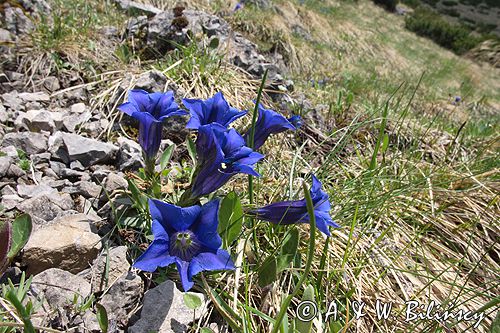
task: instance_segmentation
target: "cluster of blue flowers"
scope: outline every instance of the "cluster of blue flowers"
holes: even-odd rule
[[[186,127],[197,132],[196,148],[197,166],[191,186],[177,205],[149,198],[149,209],[152,219],[152,230],[154,239],[148,248],[134,263],[134,267],[153,273],[158,267],[165,267],[175,263],[180,274],[181,281],[185,292],[194,286],[193,277],[201,271],[228,270],[234,269],[234,265],[228,252],[221,248],[223,242],[217,232],[218,222],[219,199],[214,199],[203,205],[198,204],[200,198],[216,191],[234,175],[241,174],[260,176],[255,170],[256,163],[262,160],[265,156],[255,151],[263,146],[270,135],[289,130],[296,130],[301,124],[301,117],[295,116],[288,119],[276,112],[258,105],[258,119],[255,124],[254,131],[249,130],[243,135],[229,125],[237,119],[245,115],[248,111],[240,111],[230,106],[221,92],[206,100],[194,99],[182,99],[183,105],[189,111],[190,117]],[[139,121],[139,142],[143,150],[147,166],[154,165],[161,141],[163,121],[168,117],[188,115],[175,103],[173,92],[159,93],[151,93],[141,90],[130,90],[129,101],[117,107],[123,112]],[[279,202],[259,208],[249,210],[247,214],[256,218],[278,224],[309,223],[309,218],[305,199],[300,200]],[[328,196],[321,188],[321,183],[314,175],[311,193],[315,209],[318,230],[330,236],[328,226],[337,227],[329,215],[330,205]]]

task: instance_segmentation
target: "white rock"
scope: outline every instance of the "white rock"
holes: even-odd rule
[[[162,333],[185,332],[190,322],[199,318],[201,310],[194,312],[185,305],[182,292],[177,289],[173,281],[168,280],[156,287],[147,291],[144,296],[144,303],[141,313],[141,317],[133,326],[129,328],[129,333],[134,333],[155,332]],[[202,299],[202,305],[204,301],[204,295],[197,293],[196,295]],[[194,314],[198,315],[195,318]]]
[[[91,220],[84,214],[76,214],[62,217],[55,220],[49,225],[41,227],[34,231],[24,249],[23,260],[28,266],[28,272],[32,274],[40,272],[50,268],[57,267],[68,271],[72,273],[77,273],[89,267],[91,262],[97,257],[101,246],[100,237],[91,231]]]
[[[90,284],[83,278],[58,268],[50,268],[34,276],[32,282],[31,287],[37,294],[45,299],[52,309],[61,309],[66,306],[71,305],[76,294],[78,300],[82,301],[84,298],[89,296],[91,292]]]

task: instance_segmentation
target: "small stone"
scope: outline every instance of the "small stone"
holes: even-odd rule
[[[56,130],[61,128],[63,124],[63,114],[58,112],[53,112],[42,110],[29,110],[24,114],[20,115],[21,120],[16,120],[17,123],[21,122],[25,124],[30,131],[35,132],[45,131],[52,132]]]
[[[61,213],[67,210],[70,210],[74,208],[74,204],[71,196],[65,193],[45,193],[26,200],[21,203],[17,207],[20,211],[24,212],[48,222],[52,221],[55,218]]]
[[[123,137],[119,137],[117,141],[120,146],[119,160],[118,163],[120,170],[124,171],[125,170],[136,170],[143,166],[142,159],[142,150],[139,144],[133,140],[127,139]]]
[[[45,153],[35,154],[31,156],[31,159],[35,165],[41,164],[44,163],[49,163],[51,155],[51,154],[47,152]]]
[[[75,112],[72,111],[69,115],[64,116],[62,122],[63,122],[63,126],[67,131],[72,133],[75,132],[92,117],[92,115],[89,111]],[[82,105],[84,104],[82,103],[78,103]]]
[[[49,76],[44,79],[43,84],[46,89],[51,92],[54,92],[60,89],[60,84],[58,79],[54,76]]]
[[[186,332],[189,324],[194,320],[198,319],[201,315],[200,311],[195,312],[186,306],[183,299],[183,293],[177,289],[174,282],[167,280],[156,287],[147,291],[144,296],[143,307],[141,313],[141,317],[133,326],[129,328],[129,333],[158,332]],[[204,302],[204,295],[196,293],[197,296]]]
[[[70,168],[78,171],[84,171],[85,169],[85,167],[77,160],[70,162]]]
[[[156,70],[152,70],[142,74],[138,78],[134,88],[139,89],[145,90],[149,92],[156,91],[162,91],[165,87],[167,80],[166,76],[162,73]]]
[[[24,105],[23,101],[19,98],[19,94],[15,91],[10,91],[12,92],[2,94],[1,96],[3,101],[3,105],[13,111],[24,111]]]
[[[104,183],[104,188],[108,194],[109,195],[115,191],[118,190],[127,189],[128,187],[128,183],[126,179],[114,173],[109,173]]]
[[[18,132],[16,133],[8,133],[5,135],[1,145],[4,147],[11,145],[27,153],[28,155],[42,153],[47,150],[47,136],[43,134],[30,132]]]
[[[58,192],[57,190],[47,185],[28,185],[21,184],[17,185],[17,192],[20,197],[25,198],[32,198],[36,196],[40,196],[46,194],[50,195]]]
[[[134,1],[126,0],[115,0],[116,3],[121,9],[126,10],[132,13],[137,13],[137,15],[142,15],[153,16],[162,12],[161,10],[151,5],[147,4],[139,3]]]
[[[50,96],[44,92],[36,92],[32,93],[26,92],[24,92],[19,94],[19,98],[24,101],[27,102],[46,102],[50,101]]]
[[[21,203],[24,199],[15,194],[9,194],[7,195],[2,195],[1,205],[7,210],[10,210],[14,208]]]
[[[5,26],[11,33],[15,35],[22,34],[26,34],[34,29],[34,24],[24,13],[23,9],[16,7],[11,7],[7,4],[3,9],[4,13]]]
[[[0,43],[8,43],[13,41],[11,33],[8,30],[0,28]]]
[[[75,194],[79,194],[83,196],[85,198],[98,198],[101,193],[102,189],[102,187],[92,182],[88,181],[80,181],[80,182],[76,184],[75,189],[76,188]]]
[[[70,178],[74,180],[78,179],[82,180],[82,178],[87,174],[84,172],[68,168],[65,168],[61,170],[60,176],[63,178]]]
[[[98,198],[101,193],[102,189],[102,187],[92,182],[87,181],[83,181],[78,184],[78,186],[81,194],[86,198]]]
[[[7,176],[17,178],[24,176],[27,173],[17,165],[13,163],[14,164],[11,164],[7,173]]]
[[[57,267],[68,271],[75,274],[89,267],[90,263],[97,257],[101,246],[99,236],[91,231],[92,220],[85,214],[74,214],[65,216],[58,218],[48,225],[35,229],[24,249],[24,253],[22,259],[24,263],[28,265],[28,273],[33,274],[41,272],[49,268]]]
[[[10,145],[10,146],[3,147],[0,151],[4,153],[7,156],[12,158],[16,160],[19,156],[18,151],[15,146]]]
[[[105,307],[111,325],[118,323],[127,323],[130,312],[138,305],[143,289],[143,281],[139,276],[131,272],[129,272],[124,274],[113,284],[105,295],[101,299],[100,304]],[[141,333],[148,332],[146,329],[145,331],[141,331]]]
[[[12,163],[12,158],[8,156],[0,156],[0,178],[6,176]]]
[[[85,329],[84,332],[93,332],[97,333],[102,332],[102,331],[98,322],[96,314],[90,311],[88,311],[84,313],[82,318]],[[113,329],[113,327],[112,326],[108,326],[108,332],[118,332],[117,330]]]
[[[25,75],[22,73],[21,73],[14,71],[5,71],[5,74],[6,72],[8,78],[11,82],[14,81],[21,81],[24,79]],[[16,90],[16,96],[18,96]]]
[[[79,114],[85,112],[87,110],[87,106],[83,103],[75,103],[77,104],[73,104],[70,108],[71,113],[75,113]]]
[[[6,123],[10,118],[10,113],[8,113],[3,105],[4,104],[0,104],[0,123]]]
[[[92,175],[92,180],[93,180],[98,183],[102,183],[104,180],[111,172],[110,170],[101,168],[94,171]]]
[[[41,183],[41,184],[45,184],[60,191],[66,186],[70,186],[72,184],[68,179],[64,179],[58,180],[52,177],[43,177]],[[47,169],[50,170],[52,169]]]
[[[102,119],[97,121],[92,121],[84,123],[81,127],[81,131],[85,133],[91,137],[97,137],[109,124],[108,120],[106,119]]]
[[[119,149],[112,144],[102,142],[97,140],[91,139],[75,134],[60,132],[56,132],[49,140],[49,150],[52,154],[52,156],[57,158],[66,163],[77,160],[85,167],[99,163],[106,162],[114,159]]]
[[[50,168],[54,171],[57,176],[60,177],[62,173],[62,170],[66,168],[66,166],[64,163],[56,161],[51,161],[53,160],[49,161]]]
[[[119,246],[109,250],[109,254],[105,252],[94,261],[91,269],[89,269],[85,277],[91,283],[93,292],[98,292],[104,290],[115,282],[125,273],[130,269],[130,264],[127,260],[127,246]],[[106,279],[106,267],[108,261],[107,282]]]
[[[65,306],[72,305],[76,294],[79,301],[80,301],[89,296],[91,292],[91,286],[86,280],[79,276],[58,268],[50,268],[34,276],[30,287],[35,291],[38,296],[43,296],[52,309],[63,309]]]

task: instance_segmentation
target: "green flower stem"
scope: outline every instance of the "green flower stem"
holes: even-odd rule
[[[145,174],[148,180],[153,181],[154,181],[155,175],[155,158],[149,158],[146,156],[144,156],[145,166],[144,171],[145,169]]]
[[[254,148],[255,126],[257,119],[258,111],[258,107],[260,103],[268,74],[268,69],[266,69],[263,75],[263,77],[257,94],[257,98],[255,102],[255,106],[253,111],[252,120],[250,131],[250,134],[248,138],[247,146],[252,149]],[[253,205],[254,199],[254,195],[253,176],[249,174],[248,179],[248,191],[249,203]],[[250,225],[253,230],[253,243],[256,255],[258,253],[257,249],[258,249],[257,235],[256,230],[254,223],[254,219],[250,217]]]
[[[266,69],[263,76],[257,95],[257,100],[256,98],[255,106],[253,111],[252,120],[250,131],[250,135],[248,139],[247,146],[253,149],[254,147],[255,128],[255,124],[257,120],[258,111],[258,107],[260,103],[262,97],[262,93],[264,88],[268,73],[268,69]],[[249,185],[249,201],[251,205],[253,202],[253,176],[249,175],[248,177]]]
[[[316,222],[314,214],[314,207],[310,193],[307,184],[303,181],[303,190],[304,190],[307,207],[308,212],[310,220],[310,236],[308,252],[306,264],[304,271],[302,275],[296,285],[293,291],[283,302],[273,327],[272,333],[276,333],[280,330],[281,324],[288,310],[288,308],[293,298],[297,295],[305,281],[310,272],[313,259],[314,258],[315,244]]]

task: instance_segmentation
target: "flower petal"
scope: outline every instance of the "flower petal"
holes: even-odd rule
[[[217,123],[225,127],[226,127],[234,120],[246,114],[246,110],[241,112],[235,108],[231,107],[227,102],[221,92],[218,92],[212,97],[205,100],[195,99],[183,99],[184,106],[190,111],[191,117],[186,127],[190,129],[197,129],[201,126],[213,123]]]
[[[264,144],[268,137],[272,134],[277,134],[289,129],[294,131],[296,128],[291,122],[282,115],[272,110],[264,108],[260,103],[258,106],[259,117],[255,125],[254,144],[254,149],[258,149]],[[245,135],[246,140],[248,140],[251,133],[250,129]]]
[[[118,109],[128,115],[133,117],[133,114],[136,112],[140,112],[136,107],[135,105],[130,102],[125,102],[117,107]]]
[[[215,253],[207,252],[201,253],[194,257],[191,262],[189,269],[189,275],[194,276],[202,271],[225,270],[231,270],[235,269],[234,264],[229,254],[226,250],[220,249]]]
[[[204,121],[205,119],[203,102],[198,99],[188,99],[186,98],[182,100],[184,105],[190,112],[191,117],[186,126],[186,128],[191,129],[197,129],[201,126],[205,124]]]
[[[129,102],[136,107],[137,111],[142,112],[148,112],[151,103],[150,102],[149,93],[143,90],[139,89],[133,89],[135,90],[130,90],[128,95],[129,97]]]
[[[176,258],[176,263],[177,267],[180,277],[183,288],[186,292],[192,288],[194,284],[193,280],[192,282],[192,277],[188,272],[190,264],[189,262]]]
[[[168,239],[155,239],[149,246],[143,254],[137,258],[133,265],[133,267],[149,272],[153,272],[159,267],[166,267],[175,262],[176,257],[170,256],[168,252],[169,247],[169,243]]]
[[[191,229],[199,240],[203,243],[203,245],[211,249],[216,250],[222,245],[222,241],[217,231],[219,221],[218,218],[219,204],[219,200],[216,199],[209,202],[202,206],[202,210],[199,218],[191,227]]]
[[[197,205],[184,208],[158,200],[153,199],[149,199],[149,207],[152,218],[159,221],[169,234],[171,232],[187,230],[194,222],[198,217],[201,211],[201,207]]]
[[[149,121],[149,118],[153,117],[144,116],[143,118],[148,119],[147,121],[140,122],[139,127],[139,135],[138,140],[140,145],[148,158],[153,158],[157,155],[161,142],[162,133],[163,125],[161,122],[155,120]],[[150,115],[147,113],[135,113],[135,115]]]
[[[333,223],[329,214],[324,212],[315,212],[316,227],[327,236],[331,236],[330,232],[327,227]]]
[[[204,169],[198,175],[195,180],[193,187],[193,196],[199,197],[214,192],[222,186],[231,178],[232,174],[223,173],[217,168],[213,167]]]
[[[257,172],[251,166],[242,164],[236,164],[238,165],[233,165],[233,167],[232,169],[234,172],[247,174],[250,175],[257,177],[258,177],[262,176]]]

